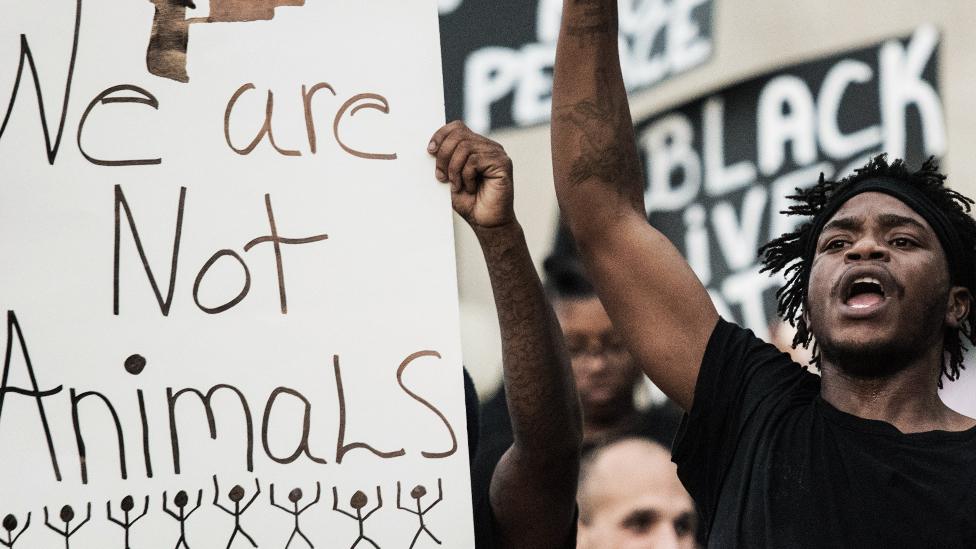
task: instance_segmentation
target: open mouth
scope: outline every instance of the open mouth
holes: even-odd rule
[[[878,279],[867,276],[858,277],[851,285],[845,303],[852,308],[857,309],[865,309],[879,304],[884,301],[885,297],[884,287]]]

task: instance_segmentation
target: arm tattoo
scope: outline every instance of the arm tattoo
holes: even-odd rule
[[[574,186],[593,179],[610,183],[621,196],[635,194],[634,184],[643,181],[641,164],[633,140],[633,128],[626,103],[614,99],[610,92],[609,77],[605,68],[597,71],[596,98],[583,100],[569,106],[558,109],[560,120],[574,125],[580,131],[580,145],[578,157],[574,160],[569,173],[569,180]]]

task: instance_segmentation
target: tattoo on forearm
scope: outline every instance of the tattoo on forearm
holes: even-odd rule
[[[577,127],[581,131],[579,155],[572,164],[569,174],[569,180],[574,186],[592,179],[612,184],[620,195],[629,195],[635,192],[634,186],[643,180],[641,165],[633,139],[633,128],[626,103],[614,98],[610,90],[610,77],[605,69],[600,69],[596,76],[597,83],[595,97],[558,109],[558,118]]]

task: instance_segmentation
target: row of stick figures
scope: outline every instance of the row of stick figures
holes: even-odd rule
[[[235,485],[226,493],[227,507],[222,503],[218,481],[215,474],[213,505],[234,518],[234,526],[227,543],[227,549],[231,548],[238,533],[257,549],[257,543],[244,529],[241,523],[242,517],[261,495],[260,482],[255,478],[255,489],[245,504],[246,490],[242,485]],[[366,534],[365,522],[383,506],[381,488],[376,486],[376,504],[369,511],[369,497],[362,491],[356,491],[349,499],[349,511],[340,507],[338,489],[333,485],[333,510],[357,521],[359,534],[350,547],[352,549],[365,542],[379,549],[379,545]],[[316,547],[302,530],[300,516],[321,500],[321,484],[317,481],[314,499],[306,503],[302,489],[296,487],[287,494],[287,503],[275,499],[275,484],[270,484],[270,505],[293,516],[294,527],[284,547],[288,549],[298,536],[312,549]],[[190,506],[190,495],[182,490],[176,493],[170,504],[167,492],[163,492],[161,509],[179,524],[179,535],[174,549],[190,549],[186,528],[188,520],[202,505],[204,491],[200,488],[194,505]],[[428,491],[423,485],[416,485],[409,493],[415,504],[415,509],[403,506],[401,498],[401,482],[397,482],[397,509],[413,514],[419,519],[419,526],[408,548],[413,549],[423,533],[440,546],[441,542],[426,525],[425,515],[443,499],[442,479],[438,479],[438,497],[425,507],[422,502]],[[145,496],[142,513],[132,517],[136,508],[134,497],[126,495],[118,504],[121,513],[113,513],[112,501],[106,502],[107,520],[124,530],[124,549],[130,549],[130,530],[149,512],[150,496]],[[62,507],[59,516],[63,526],[51,525],[48,507],[43,507],[45,526],[64,538],[65,549],[70,549],[71,539],[91,518],[92,503],[88,502],[84,519],[72,526],[77,514],[69,504]],[[19,522],[13,514],[6,515],[1,523],[7,539],[0,536],[0,545],[12,549],[30,525],[32,513],[28,512],[23,526],[18,530]]]

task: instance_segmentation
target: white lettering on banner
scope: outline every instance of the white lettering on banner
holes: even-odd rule
[[[647,156],[646,169],[650,170],[648,177],[649,184],[645,198],[647,204],[662,210],[675,210],[683,208],[697,196],[701,186],[702,168],[699,156],[692,146],[694,134],[694,130],[690,121],[683,115],[676,113],[663,118],[652,126],[647,132],[640,136],[639,141]],[[672,177],[676,172],[682,173],[682,181],[678,184],[673,184]]]
[[[552,77],[547,69],[552,67],[555,51],[553,45],[543,44],[528,44],[522,48],[521,53],[519,84],[516,89],[513,104],[513,119],[520,125],[524,125],[547,119],[550,114],[551,108]]]
[[[705,188],[708,195],[716,196],[731,192],[752,184],[756,178],[756,171],[755,166],[750,160],[743,160],[731,166],[725,166],[724,149],[724,101],[720,96],[708,98],[705,102],[703,116],[703,120],[705,168]]]
[[[711,52],[711,43],[701,38],[701,30],[692,18],[692,11],[709,0],[675,0],[671,6],[667,39],[669,56],[673,72],[680,72],[696,66],[705,60]]]
[[[794,74],[772,75],[762,86],[751,105],[736,105],[756,114],[754,150],[731,160],[726,153],[726,144],[742,142],[743,136],[726,134],[726,108],[734,96],[719,93],[695,103],[697,112],[679,111],[666,114],[642,129],[637,139],[645,161],[645,205],[652,220],[655,213],[674,215],[671,227],[683,232],[673,236],[723,316],[736,318],[759,335],[767,334],[770,322],[765,312],[763,294],[782,283],[782,278],[758,275],[757,249],[764,242],[796,229],[806,219],[779,214],[793,203],[785,197],[815,184],[822,173],[828,178],[844,177],[884,150],[894,157],[904,157],[906,144],[906,118],[914,105],[921,120],[921,146],[925,156],[945,153],[945,127],[942,107],[936,88],[922,77],[938,44],[938,34],[930,27],[922,27],[904,44],[896,38],[877,46],[877,69],[862,60],[840,58],[827,67],[818,90]],[[879,120],[856,129],[841,125],[845,101],[879,104]]]
[[[813,97],[806,83],[795,76],[778,76],[771,81],[762,89],[757,110],[757,149],[758,163],[763,175],[769,175],[777,172],[783,165],[786,159],[785,150],[790,144],[796,164],[805,165],[815,161],[817,154],[817,148],[815,134],[815,107]]]
[[[927,154],[939,156],[945,153],[946,137],[943,113],[939,96],[929,83],[923,80],[921,76],[938,43],[938,33],[932,26],[919,27],[906,47],[896,40],[887,41],[882,47],[879,58],[882,124],[884,131],[884,150],[898,158],[904,156],[905,146],[906,108],[914,103],[921,116],[923,136]]]
[[[715,233],[727,265],[734,270],[744,269],[755,261],[755,251],[760,244],[759,239],[763,213],[766,209],[768,190],[760,185],[747,190],[742,201],[741,214],[737,216],[733,204],[723,200],[712,208],[712,222]]]
[[[522,73],[521,66],[521,59],[516,51],[508,48],[494,46],[481,49],[471,54],[465,64],[464,91],[464,118],[467,125],[476,131],[483,132],[490,128],[491,122],[490,105],[509,94],[519,80]]]
[[[438,11],[440,15],[444,15],[452,13],[458,9],[464,1],[462,0],[438,0]]]
[[[685,226],[685,254],[689,264],[701,282],[707,286],[711,281],[712,276],[710,252],[710,240],[706,224],[707,214],[703,205],[693,204],[684,210],[683,219]]]
[[[881,145],[881,132],[878,125],[873,125],[849,134],[843,134],[839,128],[839,113],[843,97],[849,86],[854,83],[863,84],[870,82],[874,75],[871,67],[862,62],[851,60],[843,60],[830,69],[821,87],[819,96],[818,123],[820,146],[827,155],[833,157],[844,157],[851,151],[858,151]]]
[[[518,126],[546,122],[551,111],[551,76],[562,7],[562,0],[538,0],[536,22],[537,43],[529,43],[517,49],[494,46],[487,46],[471,53],[465,62],[464,77],[464,117],[466,124],[476,131],[485,132],[491,130],[491,110],[494,103],[514,93],[512,119]],[[627,88],[633,90],[653,85],[669,75],[687,70],[704,62],[711,53],[711,41],[693,17],[694,10],[713,0],[619,0],[620,34],[619,45],[622,70]],[[654,45],[663,41],[664,49],[654,54]]]
[[[794,152],[793,159],[801,168],[817,161],[817,146],[831,159],[847,159],[879,146],[878,135],[902,135],[896,141],[886,137],[885,143],[901,141],[900,155],[885,147],[892,156],[903,156],[906,108],[912,104],[919,104],[925,154],[938,156],[945,153],[945,128],[941,104],[936,91],[920,77],[926,63],[916,60],[918,53],[912,53],[910,78],[906,80],[904,67],[890,60],[882,65],[875,88],[883,104],[896,105],[897,109],[885,107],[881,126],[870,126],[849,134],[842,134],[839,129],[840,101],[850,82],[861,82],[865,73],[859,62],[841,60],[829,71],[816,102],[806,82],[792,76],[781,76],[770,79],[761,92],[757,107],[756,154],[761,172],[768,175],[780,171],[787,160],[786,151],[788,147]],[[704,100],[702,112],[704,170],[701,157],[694,147],[695,133],[690,120],[680,113],[673,113],[659,119],[642,131],[638,138],[647,160],[648,189],[646,195],[648,212],[680,210],[696,198],[701,176],[705,179],[704,187],[709,196],[716,196],[749,186],[754,180],[755,165],[747,159],[725,166],[724,98],[717,94]],[[926,51],[930,56],[934,49],[924,28],[912,37],[923,37],[922,47],[909,43],[908,52]],[[881,51],[894,52],[902,51],[896,39],[885,43]],[[672,183],[672,176],[683,171],[680,184]],[[885,70],[895,70],[895,77],[886,76]],[[783,113],[783,106],[788,106],[789,112]]]
[[[563,0],[538,0],[536,15],[536,30],[537,40],[541,43],[555,43],[557,39],[560,27]],[[632,10],[625,8],[626,2],[618,2],[619,9],[620,28],[624,27],[632,14]],[[655,0],[655,4],[660,0]]]

